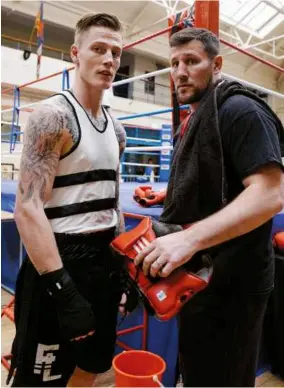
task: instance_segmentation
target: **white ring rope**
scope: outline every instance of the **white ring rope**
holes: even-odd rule
[[[145,175],[133,174],[120,174],[121,177],[140,177],[140,178],[144,176],[145,178],[145,176],[150,177],[150,175],[147,175],[143,174]],[[160,176],[158,175],[154,175],[155,178]]]
[[[134,166],[149,167],[147,166],[152,167],[160,167],[160,165],[156,164],[151,164],[139,163],[125,162],[120,163],[124,165]]]
[[[171,151],[173,148],[173,146],[169,146],[171,145],[167,146],[139,146],[127,147],[125,148],[125,152],[143,151],[147,152],[148,151]],[[4,156],[8,157],[21,156],[22,152],[23,151],[13,151],[12,153],[8,152],[2,152],[1,155]],[[134,164],[132,163],[131,163],[132,165]],[[153,166],[155,165],[150,165]]]
[[[135,140],[139,141],[140,139],[140,141],[151,142],[161,143],[161,140],[153,139],[140,138],[136,137],[138,138],[134,137],[127,137],[126,140]]]
[[[5,121],[1,121],[1,124],[12,125],[12,122]],[[18,124],[18,127],[24,127],[24,124]]]
[[[149,73],[147,73],[133,77],[125,79],[125,80],[118,81],[113,83],[112,86],[113,87],[129,83],[133,82],[137,80],[144,79],[163,74],[168,73],[169,73],[170,69],[171,68],[165,68],[167,69],[163,69]],[[24,105],[19,107],[20,110],[23,109],[39,104],[40,102],[44,102],[46,100],[42,100],[36,102]],[[8,109],[2,110],[2,113],[12,112],[14,108],[10,108]]]
[[[131,147],[127,147],[125,148],[125,152],[138,151],[171,151],[173,148],[174,147],[170,145],[168,146],[143,146],[139,147],[135,146]]]
[[[32,103],[26,104],[22,106],[18,107],[19,110],[27,108],[33,106],[37,105],[42,102],[47,100],[40,100],[42,101],[37,101]],[[10,108],[8,109],[2,110],[1,113],[6,113],[11,112],[15,109],[14,108]]]
[[[247,81],[242,80],[236,77],[223,73],[223,76],[226,78],[237,81],[248,87],[261,91],[274,96],[278,98],[284,99],[284,94],[271,90],[249,82]],[[125,79],[125,80],[118,81],[113,83],[112,86],[117,86],[129,83],[131,83],[135,81],[143,78],[144,79],[163,74],[170,73],[171,69],[171,67],[156,71]],[[38,104],[44,101],[46,100],[43,100],[24,105],[18,108],[21,110]],[[14,108],[10,108],[8,109],[2,110],[2,113],[12,112]]]
[[[127,78],[123,80],[117,81],[112,84],[112,87],[114,87],[122,85],[139,80],[144,79],[146,79],[150,77],[154,77],[158,75],[161,75],[166,74],[170,72],[170,68],[167,68],[159,70],[149,73],[142,74],[131,78]]]
[[[230,75],[224,74],[223,74],[225,78],[242,83],[243,85],[257,90],[271,95],[281,99],[284,99],[284,94],[272,90],[249,82]]]

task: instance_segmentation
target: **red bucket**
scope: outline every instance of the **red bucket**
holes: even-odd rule
[[[163,374],[166,368],[166,363],[161,357],[151,352],[139,350],[130,350],[121,353],[114,357],[112,364],[115,372],[115,381],[116,387],[153,387],[162,386],[161,382]]]

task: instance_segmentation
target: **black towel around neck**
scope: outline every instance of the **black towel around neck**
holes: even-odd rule
[[[219,128],[218,110],[225,100],[233,95],[240,94],[250,97],[266,107],[276,119],[282,154],[284,150],[284,131],[281,121],[263,100],[237,82],[231,82],[223,80],[219,80],[207,90],[198,108],[190,118],[187,129],[183,137],[180,136],[181,124],[175,137],[175,144],[172,158],[171,171],[163,213],[160,218],[161,222],[184,224],[195,222],[208,216],[219,210],[227,204],[227,182],[224,163],[222,144]]]

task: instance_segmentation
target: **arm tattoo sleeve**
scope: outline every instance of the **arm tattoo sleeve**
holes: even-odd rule
[[[24,145],[21,162],[21,170],[19,188],[21,195],[21,200],[24,202],[32,201],[37,208],[39,199],[43,203],[47,193],[51,191],[56,170],[60,154],[60,150],[63,138],[63,129],[66,128],[67,119],[64,111],[55,106],[49,105],[43,105],[33,112],[27,124],[24,136]]]
[[[113,118],[114,127],[117,138],[119,143],[120,157],[121,157],[125,149],[126,141],[126,132],[123,126],[118,120],[114,119]]]
[[[124,217],[120,206],[119,195],[120,177],[119,170],[119,168],[117,172],[116,187],[116,200],[117,206],[116,211],[117,209],[118,223],[116,229],[116,234],[122,233],[125,229]],[[118,120],[114,119],[113,118],[114,127],[119,144],[119,149],[120,159],[125,149],[126,141],[126,132],[123,126]]]

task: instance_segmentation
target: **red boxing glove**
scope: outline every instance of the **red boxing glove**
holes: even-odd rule
[[[156,205],[162,205],[164,202],[166,195],[167,190],[165,189],[159,190],[161,191],[156,191],[152,190],[152,186],[138,186],[135,190],[133,198],[140,206],[144,207],[148,207]]]
[[[139,201],[143,198],[144,198],[149,195],[152,190],[152,186],[146,185],[142,185],[144,186],[139,186],[135,188],[134,195],[133,197],[135,201],[139,203]]]
[[[275,248],[276,251],[280,253],[284,253],[284,232],[279,232],[275,234],[273,240],[273,244]]]
[[[123,233],[112,241],[111,247],[121,255],[125,256],[126,267],[130,277],[136,285],[147,301],[157,318],[162,321],[170,319],[175,316],[188,301],[198,292],[204,289],[208,284],[212,274],[212,264],[207,255],[197,256],[193,266],[196,268],[193,272],[188,272],[181,267],[172,272],[167,278],[153,278],[149,276],[145,276],[140,266],[136,267],[133,261],[139,252],[147,245],[157,237],[152,228],[152,223],[150,217],[145,217],[145,219],[136,227],[130,231]]]

